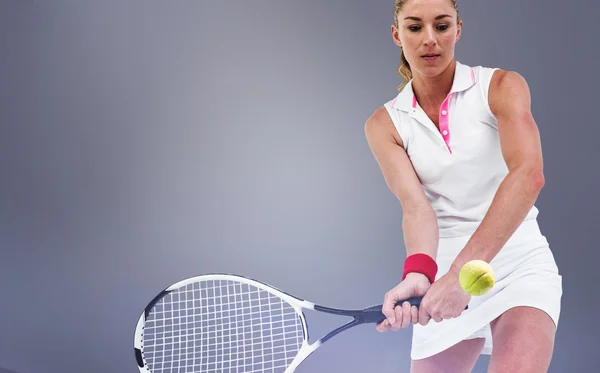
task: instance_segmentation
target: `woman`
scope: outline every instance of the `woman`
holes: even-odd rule
[[[462,26],[456,0],[395,0],[393,40],[401,49],[401,64],[399,71],[406,83],[397,96],[375,111],[365,124],[366,138],[388,186],[401,203],[403,214],[402,223],[407,254],[402,281],[385,295],[383,312],[388,319],[376,327],[379,331],[394,330],[414,325],[411,356],[411,373],[449,372],[454,373],[470,372],[481,354],[491,354],[489,372],[547,372],[551,360],[562,295],[562,280],[547,242],[536,223],[538,211],[534,204],[544,184],[543,164],[539,132],[530,110],[530,96],[527,84],[519,74],[492,68],[465,66],[454,59],[454,48],[460,37]],[[459,270],[467,261],[478,259],[491,263],[496,275],[496,282],[492,290],[483,296],[471,297],[461,289],[458,280]],[[425,296],[419,309],[408,304],[394,308],[395,302],[412,296]]]

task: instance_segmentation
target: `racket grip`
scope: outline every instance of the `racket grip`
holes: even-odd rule
[[[386,319],[386,316],[382,313],[382,309],[383,305],[379,305],[373,306],[364,310],[363,317],[364,322],[369,323],[376,323],[378,324],[382,322]],[[419,307],[423,298],[424,297],[418,296],[420,297],[412,297],[405,300],[396,302],[396,306],[401,306],[405,302],[409,302],[411,306]]]
[[[382,322],[386,319],[386,316],[381,312],[383,305],[377,305],[364,310],[365,314],[363,315],[364,319],[363,318],[364,322],[369,323],[374,323],[378,324]],[[404,302],[409,302],[411,306],[419,307],[423,298],[422,295],[418,297],[412,297],[405,300],[396,302],[395,307],[402,306]],[[468,305],[465,308],[466,311],[468,309]]]

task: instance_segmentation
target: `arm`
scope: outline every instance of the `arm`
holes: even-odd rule
[[[509,172],[499,187],[488,211],[478,228],[452,264],[451,271],[458,273],[463,265],[470,260],[479,259],[488,262],[492,260],[520,225],[534,204],[544,184],[543,163],[539,131],[530,110],[531,102],[529,88],[524,78],[514,72],[496,71],[490,84],[489,99],[490,108],[497,117],[501,148]]]
[[[437,255],[439,232],[435,213],[425,195],[419,180],[405,151],[391,119],[386,109],[382,106],[368,119],[365,125],[366,137],[370,148],[375,158],[378,163],[387,185],[400,202],[403,213],[402,225],[407,256],[417,253],[425,253],[435,259]]]

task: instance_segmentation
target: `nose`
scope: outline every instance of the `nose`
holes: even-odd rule
[[[426,27],[426,31],[424,37],[424,43],[427,47],[428,46],[436,45],[437,41],[436,39],[436,35],[435,31],[433,27]]]

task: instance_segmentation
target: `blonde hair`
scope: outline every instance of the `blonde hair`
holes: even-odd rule
[[[410,65],[407,60],[402,49],[401,48],[400,60],[400,64],[398,68],[398,74],[405,80],[402,84],[398,86],[398,91],[401,91],[405,86],[412,78],[412,73]],[[398,18],[398,14],[408,0],[394,0],[394,27],[399,28]],[[458,15],[458,0],[450,0],[454,8]]]

